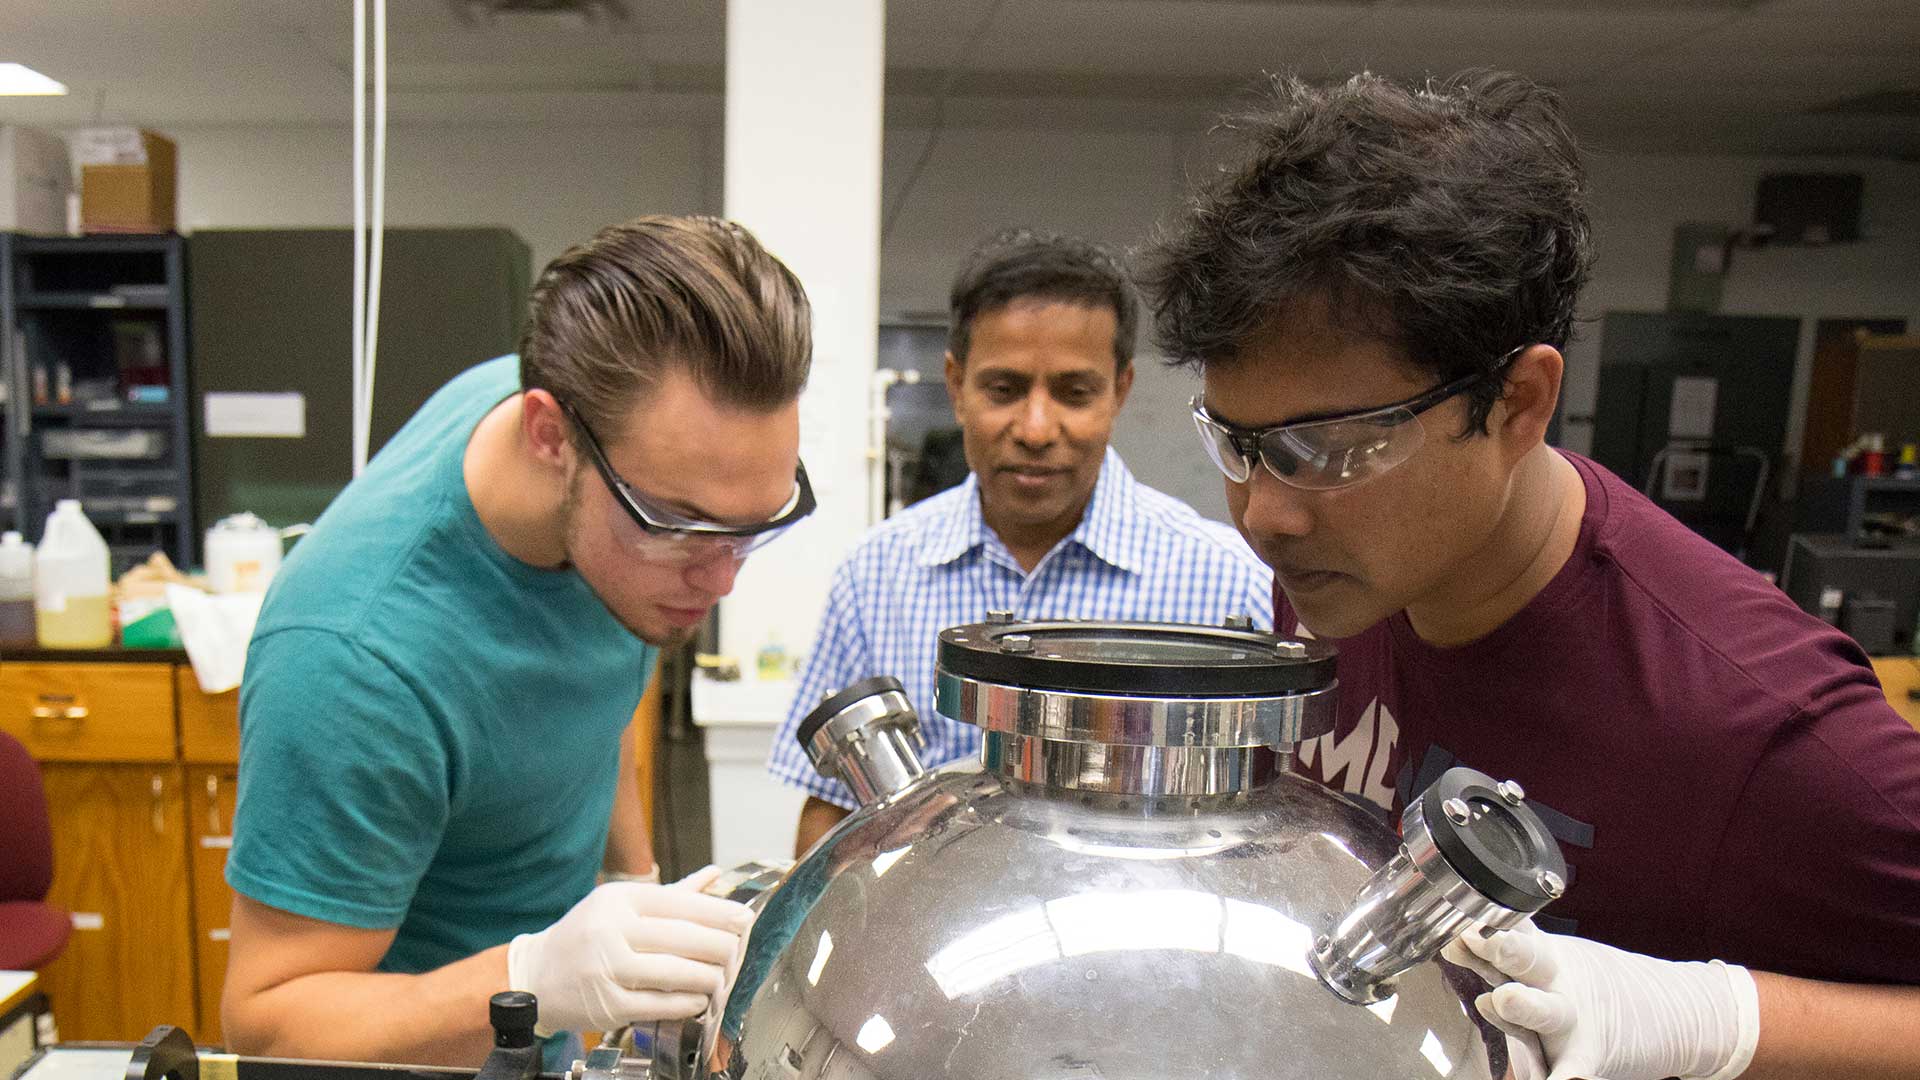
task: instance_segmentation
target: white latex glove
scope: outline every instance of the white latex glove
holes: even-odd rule
[[[1487,936],[1472,930],[1444,948],[1442,958],[1478,972],[1495,988],[1475,1001],[1482,1014],[1506,1034],[1515,1080],[1665,1080],[1733,1080],[1749,1066],[1758,1039],[1759,1011],[1754,980],[1745,968],[1716,961],[1678,963],[1635,954],[1576,937],[1545,933],[1528,920],[1512,929]]]
[[[607,1031],[630,1023],[697,1016],[723,993],[753,918],[746,906],[700,892],[721,873],[711,866],[671,886],[615,881],[597,887],[548,929],[514,938],[507,951],[509,988],[534,993],[538,1000],[538,1035],[564,1030]]]

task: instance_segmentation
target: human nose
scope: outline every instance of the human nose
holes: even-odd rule
[[[1014,421],[1013,434],[1015,439],[1024,445],[1033,446],[1043,446],[1051,442],[1057,433],[1058,423],[1052,400],[1044,388],[1036,387],[1018,406],[1019,411]]]
[[[689,562],[683,577],[689,585],[716,598],[722,597],[730,593],[745,557],[723,547]]]
[[[1240,503],[1240,521],[1243,528],[1251,535],[1288,536],[1302,536],[1311,530],[1312,516],[1307,502],[1308,494],[1280,481],[1260,461],[1256,461],[1246,482],[1236,484],[1229,481],[1229,501]]]

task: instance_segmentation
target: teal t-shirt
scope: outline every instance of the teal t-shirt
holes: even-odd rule
[[[574,571],[535,569],[506,554],[483,528],[465,488],[462,458],[476,423],[518,388],[518,358],[507,356],[479,365],[446,384],[399,432],[294,548],[269,592],[250,646],[240,698],[241,732],[238,803],[226,880],[240,893],[275,908],[350,927],[398,930],[380,969],[408,974],[429,970],[550,925],[593,887],[604,853],[623,733],[637,705],[655,653],[619,624]]]

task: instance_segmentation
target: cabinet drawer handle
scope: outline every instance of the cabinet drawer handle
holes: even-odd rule
[[[84,720],[89,716],[90,709],[70,695],[41,694],[37,704],[32,707],[30,716],[36,734],[72,736],[78,734]]]

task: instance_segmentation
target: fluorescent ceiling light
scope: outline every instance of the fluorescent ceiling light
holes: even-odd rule
[[[68,94],[68,88],[62,83],[18,63],[0,62],[0,95],[19,96],[54,96]]]

